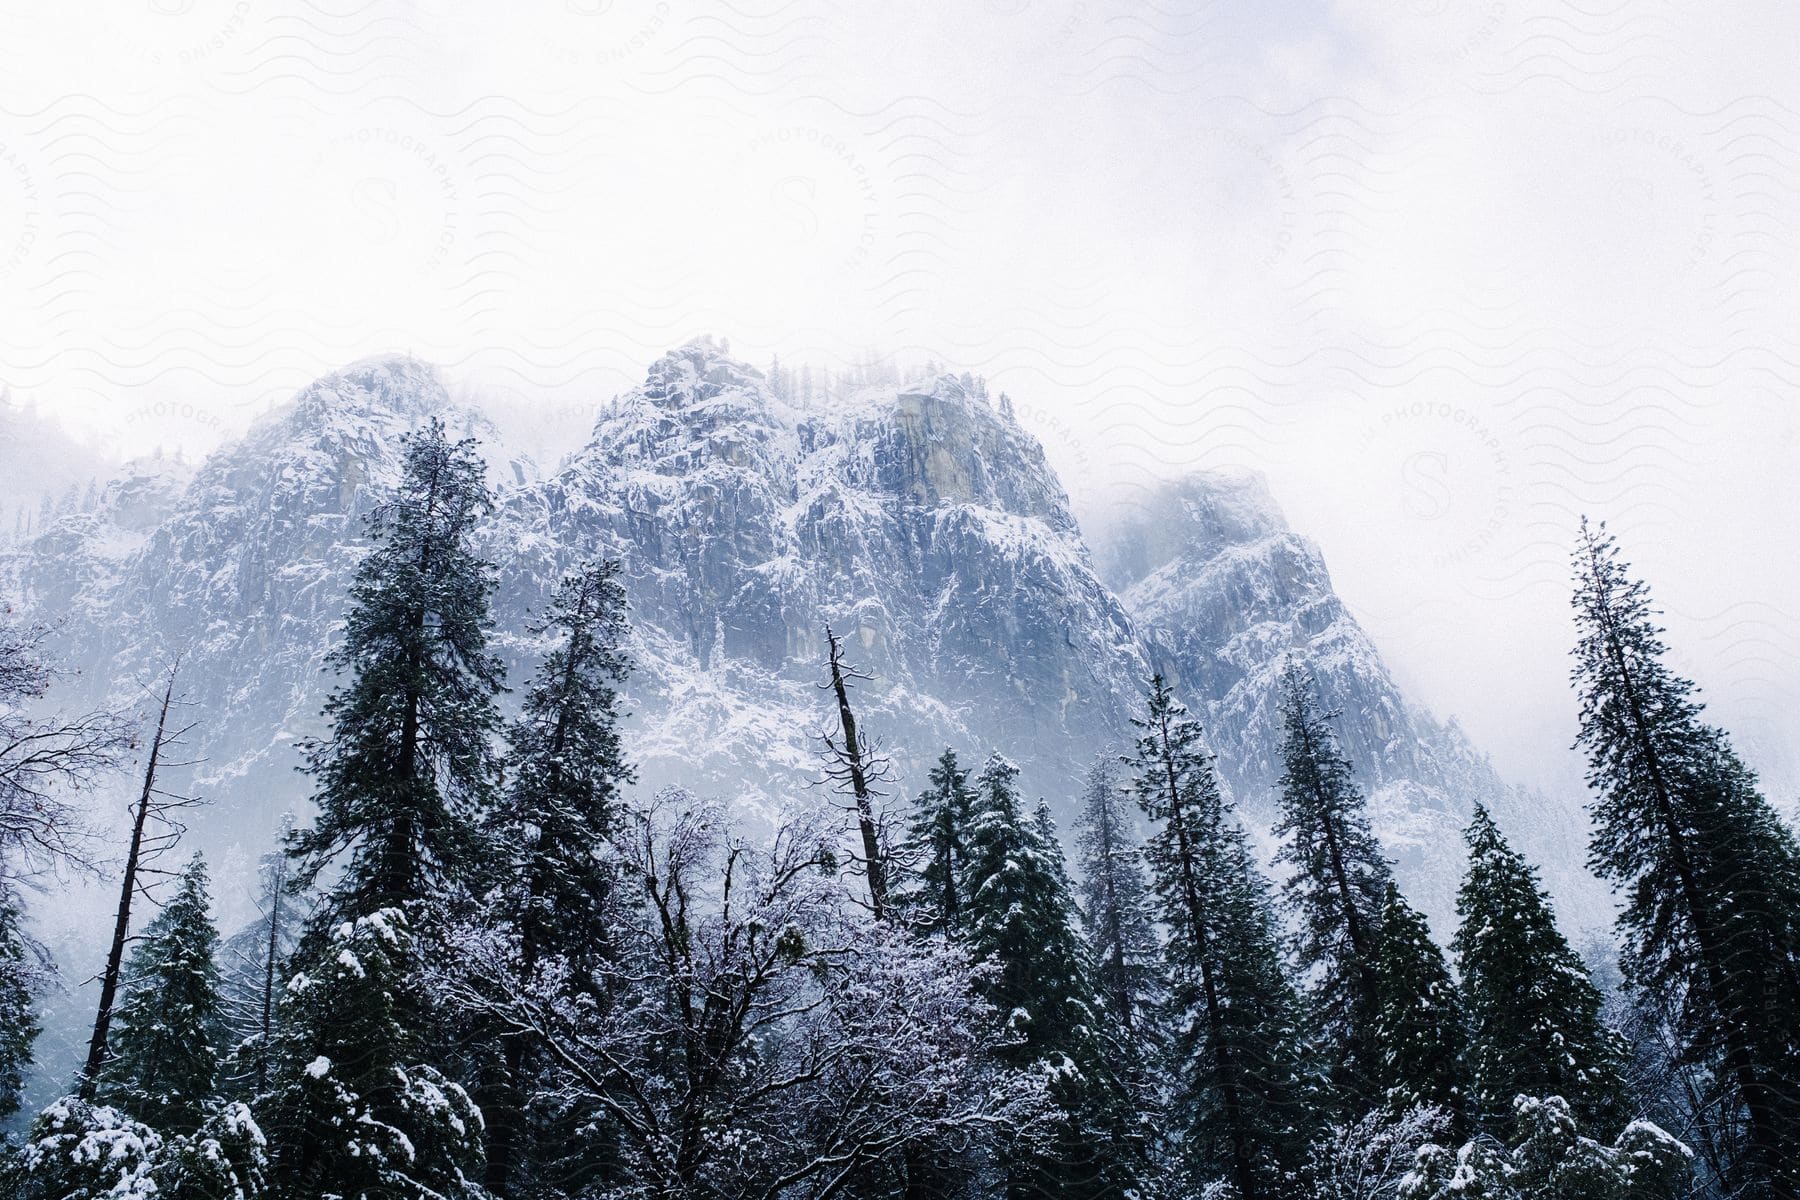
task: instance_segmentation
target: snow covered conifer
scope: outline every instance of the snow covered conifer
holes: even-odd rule
[[[155,1200],[160,1194],[152,1174],[164,1140],[155,1130],[112,1107],[92,1104],[70,1095],[52,1103],[36,1116],[14,1161],[0,1169],[0,1184],[8,1187],[13,1200]]]
[[[1712,1069],[1707,1106],[1742,1128],[1742,1151],[1728,1184],[1749,1200],[1800,1195],[1800,1162],[1791,1151],[1800,1141],[1800,843],[1771,808],[1723,731],[1705,723],[1694,685],[1663,662],[1667,651],[1646,586],[1631,576],[1611,536],[1584,523],[1575,558],[1575,613],[1579,634],[1573,678],[1582,705],[1578,746],[1587,752],[1594,824],[1590,861],[1597,873],[1624,891],[1622,965],[1632,985],[1662,997],[1677,1014],[1683,1059]]]
[[[1375,1030],[1380,1004],[1378,962],[1382,912],[1391,872],[1370,829],[1363,799],[1329,721],[1333,714],[1321,711],[1314,698],[1311,672],[1291,663],[1282,676],[1280,703],[1284,723],[1281,815],[1273,831],[1285,841],[1277,859],[1293,869],[1283,891],[1297,918],[1296,958],[1302,970],[1314,974],[1309,996],[1313,1028],[1343,1111],[1354,1117],[1378,1100],[1380,1052]]]
[[[617,869],[604,851],[619,818],[620,790],[634,778],[619,737],[619,688],[631,668],[623,647],[627,634],[626,601],[615,560],[586,563],[563,580],[537,632],[557,638],[526,689],[522,715],[509,727],[508,785],[492,821],[504,864],[506,906],[519,942],[523,968],[528,974],[539,959],[552,954],[565,959],[579,988],[606,949],[606,907]]]
[[[1616,1121],[1621,1111],[1621,1043],[1602,1022],[1603,1000],[1583,962],[1557,929],[1549,897],[1530,864],[1509,846],[1485,807],[1477,807],[1465,835],[1470,851],[1469,868],[1458,897],[1460,926],[1454,942],[1469,1033],[1468,1060],[1471,1116],[1481,1130],[1500,1135],[1513,1117],[1513,1099],[1520,1095],[1564,1097],[1584,1125],[1603,1127]]]
[[[1076,841],[1082,878],[1081,901],[1096,991],[1119,1028],[1134,1041],[1143,1037],[1150,1007],[1158,993],[1159,952],[1143,860],[1119,763],[1110,755],[1096,761],[1088,775],[1082,808],[1076,819]]]
[[[123,997],[115,1013],[109,1054],[99,1082],[101,1098],[168,1136],[191,1133],[199,1127],[215,1094],[223,1033],[217,932],[211,920],[205,861],[197,854],[180,877],[174,894],[148,926],[133,951],[126,972]]]
[[[386,909],[323,930],[321,953],[287,985],[274,1088],[258,1107],[264,1114],[280,1195],[290,1200],[310,1200],[323,1196],[424,1196],[471,1200],[481,1196],[483,1117],[461,1088],[415,1058],[420,1038],[403,1023],[405,1004],[396,996],[413,955],[407,918],[398,909]]]
[[[1011,1065],[1044,1071],[1050,1081],[1050,1095],[1062,1111],[1049,1152],[1016,1154],[1007,1164],[1008,1194],[1014,1196],[1097,1197],[1115,1195],[1130,1182],[1134,1155],[1128,1137],[1132,1119],[1124,1086],[1112,1069],[1103,1033],[1104,1014],[1092,990],[1085,953],[1073,921],[1073,905],[1053,836],[1049,842],[1022,813],[1016,789],[1017,767],[995,754],[977,777],[967,836],[968,894],[963,913],[964,944],[971,961],[991,968],[981,985],[982,996],[1001,1014],[1008,1040],[997,1054]]]
[[[10,894],[0,889],[0,1123],[10,1119],[21,1107],[24,1082],[33,1058],[33,1046],[41,1028],[35,1005],[35,995],[41,972],[34,948],[23,933],[21,908]]]
[[[1226,1186],[1241,1200],[1266,1200],[1283,1195],[1283,1179],[1295,1168],[1304,1138],[1299,1053],[1299,1005],[1283,966],[1266,884],[1252,862],[1244,831],[1221,792],[1199,729],[1159,676],[1154,680],[1136,749],[1132,787],[1154,829],[1146,851],[1160,918],[1169,933],[1163,951],[1168,1018],[1173,1035],[1169,1085],[1175,1097],[1171,1137],[1182,1159],[1179,1170],[1196,1191]]]
[[[1423,1105],[1443,1110],[1459,1130],[1464,1107],[1461,1077],[1463,1038],[1461,1005],[1450,972],[1423,916],[1406,901],[1395,884],[1390,881],[1384,908],[1378,968],[1380,995],[1376,1035],[1381,1055],[1379,1080],[1390,1112],[1397,1114]]]
[[[1514,1101],[1516,1135],[1508,1144],[1484,1135],[1454,1150],[1431,1143],[1418,1150],[1412,1169],[1397,1183],[1396,1200],[1676,1200],[1690,1194],[1692,1153],[1684,1144],[1651,1122],[1634,1121],[1609,1145],[1583,1134],[1565,1099],[1520,1096]]]
[[[275,1194],[266,1141],[247,1105],[235,1102],[218,1106],[198,1131],[166,1142],[152,1168],[156,1200],[262,1200]]]
[[[611,899],[619,871],[610,843],[620,818],[621,788],[633,778],[620,741],[618,689],[628,674],[626,600],[615,561],[585,563],[562,580],[545,618],[533,631],[556,638],[527,687],[521,716],[509,727],[509,783],[489,823],[501,867],[495,914],[516,942],[515,970],[526,986],[543,963],[553,960],[572,995],[600,998],[602,966],[611,953]],[[571,1139],[532,1128],[530,1117],[542,1074],[541,1049],[521,1034],[507,1038],[502,1063],[489,1067],[498,1077],[478,1093],[491,1112],[489,1183],[497,1188],[533,1176],[546,1158],[567,1158]],[[558,1172],[567,1181],[582,1176],[579,1167]]]
[[[465,886],[479,859],[478,817],[491,798],[497,773],[490,737],[497,724],[494,696],[500,690],[501,666],[488,649],[492,572],[471,550],[471,536],[492,505],[474,440],[450,441],[439,419],[407,437],[405,474],[396,496],[369,514],[369,531],[380,542],[357,569],[343,643],[328,661],[352,677],[324,706],[331,733],[310,747],[309,770],[317,782],[318,819],[295,840],[302,884],[314,881],[327,863],[344,857],[343,873],[320,906],[315,925],[321,930],[393,907],[411,910],[411,918]]]
[[[968,782],[969,770],[960,767],[954,751],[947,748],[929,774],[927,788],[919,795],[898,860],[907,870],[899,881],[896,901],[913,929],[925,935],[956,930],[964,900],[966,859],[964,843],[973,798]]]

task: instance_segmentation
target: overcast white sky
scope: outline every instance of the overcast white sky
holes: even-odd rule
[[[9,0],[0,9],[0,383],[116,443],[210,445],[330,366],[375,351],[404,349],[445,364],[457,383],[567,422],[633,381],[655,354],[699,331],[727,335],[744,355],[830,363],[870,346],[984,372],[1010,393],[1085,507],[1127,501],[1148,476],[1229,463],[1267,470],[1295,525],[1322,542],[1344,594],[1421,698],[1460,718],[1516,779],[1550,782],[1569,771],[1564,555],[1578,511],[1610,517],[1667,604],[1686,663],[1786,799],[1800,774],[1800,633],[1796,633],[1796,229],[1800,227],[1800,12],[1793,4],[1392,0],[1105,4],[1097,0],[972,0],[935,4],[527,0],[503,4],[169,0],[55,6]]]

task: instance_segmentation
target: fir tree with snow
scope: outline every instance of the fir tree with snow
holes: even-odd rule
[[[1222,794],[1196,723],[1158,675],[1153,681],[1144,717],[1134,720],[1140,731],[1133,768],[1133,789],[1154,829],[1146,851],[1160,920],[1169,933],[1163,951],[1167,1020],[1172,1035],[1167,1080],[1173,1099],[1169,1136],[1178,1160],[1175,1173],[1197,1190],[1223,1185],[1243,1200],[1266,1200],[1284,1195],[1284,1179],[1296,1166],[1304,1139],[1303,1082],[1298,1054],[1300,1005],[1284,970],[1267,886],[1253,863],[1242,826]]]
[[[1603,1001],[1582,960],[1558,930],[1549,896],[1540,885],[1535,869],[1509,845],[1485,807],[1477,806],[1465,834],[1469,849],[1469,867],[1458,897],[1459,928],[1453,941],[1469,1035],[1468,1060],[1470,1115],[1481,1130],[1502,1135],[1513,1118],[1513,1099],[1520,1095],[1564,1097],[1577,1119],[1592,1128],[1614,1124],[1622,1114],[1620,1040],[1602,1021]]]
[[[1463,1017],[1459,996],[1442,951],[1433,939],[1425,918],[1404,899],[1396,884],[1389,882],[1382,917],[1382,936],[1378,963],[1379,995],[1376,1035],[1381,1057],[1379,1081],[1389,1112],[1397,1115],[1413,1108],[1438,1108],[1450,1118],[1452,1134],[1463,1132],[1464,1090],[1462,1081]]]
[[[478,821],[492,797],[498,769],[490,737],[498,724],[494,697],[501,687],[501,665],[488,649],[492,571],[471,549],[477,524],[492,508],[483,463],[472,440],[450,441],[441,420],[434,419],[406,441],[405,476],[395,497],[369,514],[369,531],[378,544],[361,563],[351,590],[344,640],[328,662],[352,677],[324,706],[331,733],[310,747],[309,771],[317,782],[318,819],[294,842],[301,883],[313,883],[328,864],[343,860],[342,873],[320,903],[317,931],[397,906],[415,919],[467,886],[482,859]]]
[[[41,1028],[36,1006],[36,992],[44,974],[37,949],[24,933],[22,909],[17,900],[0,886],[0,1123],[6,1122],[20,1110],[28,1070],[33,1062],[33,1048]]]
[[[157,1131],[110,1106],[92,1104],[70,1095],[52,1103],[36,1116],[18,1153],[0,1171],[0,1183],[14,1200],[162,1200],[153,1172],[164,1140]]]
[[[406,1003],[399,994],[415,956],[408,920],[399,909],[385,909],[321,931],[320,954],[287,983],[274,1087],[259,1103],[269,1140],[279,1195],[288,1200],[311,1200],[323,1196],[422,1196],[474,1200],[481,1195],[483,1116],[461,1088],[418,1060],[421,1036],[405,1024]]]
[[[1364,800],[1330,723],[1334,715],[1319,708],[1310,671],[1290,662],[1281,679],[1280,704],[1284,727],[1279,816],[1273,832],[1284,841],[1277,860],[1291,870],[1283,892],[1296,917],[1295,958],[1310,982],[1311,1028],[1343,1113],[1357,1115],[1379,1100],[1380,1052],[1376,1029],[1380,1007],[1379,963],[1382,913],[1391,873],[1369,825]]]
[[[266,1140],[250,1109],[244,1103],[235,1102],[219,1105],[195,1133],[166,1141],[152,1168],[157,1200],[258,1200],[276,1195]]]
[[[1003,1062],[1045,1073],[1060,1114],[1050,1150],[1017,1153],[1007,1163],[1007,1193],[1013,1197],[1097,1197],[1115,1195],[1131,1184],[1135,1164],[1130,1103],[1106,1042],[1104,1011],[1093,991],[1085,951],[1074,924],[1074,907],[1053,832],[1049,838],[1022,812],[1016,786],[1017,767],[997,754],[986,763],[976,780],[967,833],[968,893],[962,916],[963,944],[971,960],[990,969],[979,990],[1001,1016],[1007,1039],[996,1050]]]
[[[1411,1170],[1397,1183],[1396,1200],[1677,1200],[1689,1193],[1691,1150],[1664,1130],[1646,1121],[1631,1122],[1610,1145],[1583,1134],[1567,1102],[1560,1097],[1540,1098],[1521,1095],[1514,1100],[1516,1136],[1504,1142],[1483,1136],[1454,1149],[1431,1143],[1419,1149]]]
[[[604,1000],[600,969],[613,953],[611,900],[620,872],[611,843],[621,816],[621,789],[633,779],[619,736],[619,689],[628,674],[626,604],[615,561],[586,563],[563,579],[545,616],[532,632],[554,639],[526,690],[521,716],[509,727],[508,785],[491,818],[490,830],[501,864],[493,916],[508,930],[516,946],[515,970],[527,985],[546,961],[553,961],[573,994]],[[479,1092],[490,1113],[489,1184],[497,1188],[552,1170],[565,1186],[574,1186],[588,1171],[564,1161],[578,1140],[567,1130],[538,1128],[535,1098],[556,1088],[544,1076],[543,1048],[519,1033],[505,1039],[503,1061],[488,1068],[495,1078]]]
[[[527,976],[544,956],[564,959],[578,985],[607,951],[606,918],[608,899],[617,881],[617,866],[606,850],[619,820],[622,788],[634,778],[619,736],[619,693],[630,667],[624,648],[627,631],[626,603],[616,561],[588,562],[562,580],[546,616],[532,632],[555,639],[525,691],[522,715],[508,728],[507,787],[490,823],[501,856],[505,914],[518,939],[522,970]]]
[[[965,885],[966,855],[964,842],[974,800],[966,769],[961,767],[953,750],[946,748],[928,774],[928,787],[918,796],[897,861],[903,868],[897,883],[896,902],[911,927],[924,937],[956,930],[961,919]]]
[[[1584,523],[1575,557],[1577,642],[1573,678],[1582,705],[1578,746],[1587,753],[1594,825],[1590,865],[1624,893],[1622,964],[1632,985],[1665,998],[1677,1015],[1682,1059],[1709,1068],[1710,1082],[1703,1106],[1741,1128],[1741,1150],[1725,1184],[1747,1200],[1789,1200],[1800,1193],[1800,1162],[1791,1151],[1800,1141],[1800,844],[1770,806],[1723,731],[1705,722],[1694,684],[1672,671],[1647,586],[1632,576],[1610,534]]]
[[[230,1046],[222,1071],[227,1090],[253,1096],[266,1089],[278,1027],[280,995],[310,907],[310,893],[292,886],[293,865],[288,848],[296,831],[292,814],[284,816],[278,848],[263,855],[258,866],[258,892],[255,900],[258,916],[226,940],[220,955],[224,1019]]]
[[[168,1136],[188,1134],[199,1128],[215,1096],[223,1033],[221,987],[217,956],[219,939],[210,914],[207,873],[203,857],[196,855],[179,877],[173,895],[146,928],[131,954],[111,1029],[109,1054],[99,1080],[99,1098]]]
[[[1147,1037],[1152,1006],[1159,996],[1159,947],[1143,858],[1122,768],[1113,755],[1100,757],[1090,769],[1075,826],[1078,861],[1082,880],[1080,899],[1096,991],[1119,1029],[1134,1044]]]

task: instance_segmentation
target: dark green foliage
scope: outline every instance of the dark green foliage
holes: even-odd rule
[[[895,902],[912,929],[924,936],[956,930],[961,919],[965,888],[966,858],[964,844],[973,798],[968,782],[968,770],[960,768],[954,750],[946,749],[928,775],[929,785],[919,796],[897,862],[902,868]]]
[[[1382,912],[1391,873],[1367,821],[1364,801],[1329,722],[1334,714],[1321,711],[1314,698],[1311,673],[1291,663],[1282,677],[1281,707],[1284,724],[1281,814],[1273,832],[1284,841],[1278,860],[1292,869],[1284,890],[1298,923],[1294,954],[1301,970],[1311,976],[1310,1025],[1343,1114],[1356,1117],[1379,1100],[1380,1050],[1375,1028],[1380,1005],[1378,965]]]
[[[310,1200],[322,1196],[440,1196],[452,1200],[480,1196],[482,1117],[463,1091],[414,1057],[421,1039],[406,1027],[397,991],[414,956],[405,915],[390,908],[327,930],[315,963],[288,982],[274,1088],[258,1107],[268,1128],[279,1193],[290,1200]]]
[[[501,667],[488,650],[492,570],[471,551],[473,533],[492,503],[473,441],[450,442],[438,420],[407,438],[405,475],[395,498],[369,516],[378,544],[358,569],[344,641],[330,661],[352,678],[325,706],[331,735],[310,747],[309,769],[317,782],[318,819],[295,839],[296,888],[312,884],[328,864],[341,861],[342,871],[316,903],[300,943],[283,1010],[278,1065],[269,1108],[271,1141],[285,1195],[468,1194],[481,1156],[480,1117],[464,1093],[429,1064],[481,1057],[453,1013],[434,1013],[421,968],[449,960],[445,928],[494,866],[480,825],[495,797],[498,767],[492,745]]]
[[[287,849],[295,833],[292,815],[285,817],[279,847],[263,855],[259,867],[258,917],[226,940],[221,957],[222,993],[229,1051],[222,1069],[227,1094],[255,1096],[267,1087],[278,1024],[280,996],[288,976],[288,963],[295,950],[310,907],[311,895],[291,887],[293,866]]]
[[[1454,941],[1470,1038],[1468,1051],[1470,1114],[1480,1129],[1499,1136],[1510,1125],[1516,1096],[1562,1096],[1586,1128],[1607,1128],[1621,1120],[1620,1042],[1602,1021],[1603,1002],[1582,961],[1557,929],[1549,895],[1540,887],[1535,869],[1508,845],[1485,808],[1477,807],[1466,833],[1471,862],[1458,898],[1460,926]]]
[[[326,863],[347,855],[342,875],[321,905],[319,919],[326,926],[388,908],[439,904],[466,884],[479,856],[478,815],[491,799],[497,771],[491,743],[502,667],[489,651],[491,568],[470,550],[471,535],[492,504],[474,441],[449,442],[441,420],[407,438],[405,477],[395,498],[369,515],[369,531],[380,543],[362,562],[351,590],[345,640],[329,662],[353,677],[324,707],[332,733],[310,747],[309,769],[317,782],[318,819],[295,840],[301,883],[311,883]]]
[[[1154,679],[1135,759],[1133,790],[1154,827],[1146,852],[1160,917],[1169,934],[1163,951],[1171,1043],[1168,1084],[1174,1095],[1170,1132],[1181,1158],[1178,1172],[1197,1190],[1221,1178],[1235,1188],[1240,1200],[1262,1200],[1282,1194],[1282,1180],[1296,1165],[1304,1141],[1297,999],[1283,968],[1266,883],[1253,865],[1243,829],[1222,796],[1198,728],[1159,677]]]
[[[500,867],[493,914],[514,940],[517,977],[526,988],[542,965],[554,963],[563,987],[604,1007],[600,974],[613,952],[611,900],[620,872],[611,843],[621,818],[621,790],[633,777],[619,740],[619,687],[628,675],[626,602],[615,561],[587,563],[563,579],[544,619],[532,632],[555,639],[526,690],[522,714],[509,728],[509,784],[489,824]],[[593,1171],[570,1160],[572,1149],[592,1143],[575,1135],[558,1107],[540,1102],[555,1090],[539,1045],[519,1034],[507,1040],[501,1062],[486,1064],[490,1082],[478,1092],[491,1115],[489,1182],[520,1193],[548,1175],[570,1189],[581,1185]]]
[[[219,938],[210,918],[206,867],[197,854],[180,877],[175,893],[147,927],[131,954],[111,1031],[110,1052],[99,1082],[100,1098],[169,1137],[198,1130],[215,1095],[223,1032],[220,976],[216,959]]]
[[[26,1073],[32,1062],[33,1046],[41,1028],[35,1005],[35,994],[42,972],[36,949],[23,932],[21,907],[11,895],[0,888],[0,1122],[4,1122],[20,1110]]]
[[[1740,1148],[1728,1186],[1751,1199],[1800,1196],[1800,1161],[1791,1151],[1800,1141],[1800,845],[1772,810],[1722,731],[1704,722],[1693,684],[1671,670],[1646,586],[1630,576],[1610,535],[1584,525],[1575,560],[1575,614],[1580,635],[1573,675],[1582,705],[1578,745],[1588,756],[1594,827],[1590,865],[1624,894],[1622,966],[1633,986],[1663,997],[1676,1017],[1682,1060],[1710,1068],[1710,1087],[1698,1107],[1741,1123],[1738,1131],[1719,1130],[1719,1141],[1738,1140]]]
[[[508,787],[491,821],[502,858],[506,914],[519,940],[524,969],[529,972],[543,956],[554,955],[566,961],[577,988],[606,953],[606,908],[618,871],[606,849],[618,822],[622,788],[634,778],[619,739],[618,689],[631,669],[623,647],[627,634],[626,601],[615,561],[586,564],[563,580],[543,622],[532,632],[557,639],[527,687],[522,714],[509,728]]]
[[[1137,1043],[1149,1035],[1150,1011],[1160,992],[1159,948],[1141,848],[1120,766],[1112,758],[1101,758],[1089,771],[1082,809],[1076,819],[1076,841],[1083,884],[1080,892],[1090,958],[1094,965],[1095,990],[1107,1008],[1109,1017],[1131,1042]]]
[[[276,1194],[264,1137],[249,1109],[239,1102],[218,1106],[202,1127],[193,1134],[166,1142],[153,1168],[156,1200],[256,1200]]]
[[[1134,1153],[1128,1137],[1132,1122],[1126,1090],[1114,1071],[1104,1032],[1105,1017],[1093,993],[1084,949],[1074,926],[1074,909],[1056,842],[1022,814],[1016,787],[1017,768],[996,754],[977,777],[967,834],[968,894],[963,909],[963,942],[972,960],[991,969],[978,988],[1000,1015],[1008,1038],[995,1051],[1007,1064],[1045,1071],[1061,1115],[1048,1153],[1019,1153],[1007,1163],[1008,1193],[1015,1197],[1098,1197],[1115,1195],[1131,1182]]]
[[[1460,1132],[1464,1107],[1461,1079],[1463,1036],[1461,1003],[1443,956],[1423,916],[1408,904],[1395,884],[1389,883],[1382,918],[1382,938],[1378,963],[1379,1005],[1376,1035],[1381,1054],[1379,1081],[1390,1113],[1396,1115],[1422,1104],[1441,1109],[1450,1116],[1453,1132]]]

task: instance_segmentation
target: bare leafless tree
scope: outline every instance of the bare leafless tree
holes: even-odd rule
[[[874,785],[892,780],[891,761],[859,731],[848,693],[853,682],[870,680],[872,676],[844,660],[842,641],[828,625],[825,630],[828,655],[828,681],[817,686],[832,691],[836,705],[836,730],[827,729],[820,737],[824,744],[825,780],[835,793],[851,797],[862,847],[856,861],[867,879],[871,906],[877,921],[885,919],[888,906],[889,881],[876,799],[881,795]]]
[[[15,625],[8,608],[0,621],[0,887],[10,892],[16,885],[67,867],[91,868],[95,831],[71,801],[78,793],[91,788],[118,767],[135,744],[131,723],[120,715],[102,710],[76,714],[41,710],[62,672],[52,666],[43,646],[52,631],[48,627]]]
[[[669,1200],[725,1195],[754,1200],[830,1200],[877,1176],[901,1173],[907,1151],[924,1146],[980,1172],[986,1151],[1003,1137],[1029,1136],[1046,1120],[1042,1078],[997,1067],[984,1048],[999,1034],[994,1013],[975,997],[971,969],[958,950],[939,941],[924,946],[858,912],[835,865],[842,822],[817,817],[783,825],[768,845],[752,846],[731,835],[719,810],[670,790],[620,840],[635,898],[621,901],[620,954],[610,964],[604,1006],[559,984],[555,962],[527,981],[508,968],[506,948],[478,930],[459,948],[457,976],[444,985],[458,1000],[545,1047],[551,1067],[536,1103],[595,1114],[589,1126],[607,1130],[621,1148],[613,1194]]]
[[[197,798],[168,791],[159,785],[159,772],[170,768],[192,766],[199,760],[171,761],[165,755],[180,746],[193,724],[173,728],[170,722],[180,661],[169,669],[156,710],[155,731],[150,741],[142,787],[131,811],[132,826],[122,873],[115,923],[106,964],[98,978],[101,990],[93,1032],[77,1095],[91,1102],[108,1053],[108,1038],[129,932],[133,901],[138,897],[153,902],[152,887],[162,879],[174,873],[155,866],[156,861],[173,850],[186,830],[180,814],[202,803]]]

